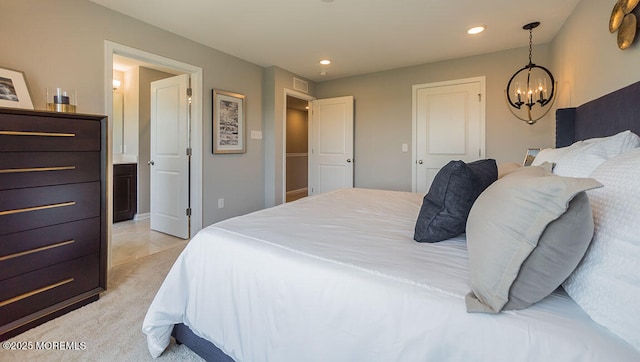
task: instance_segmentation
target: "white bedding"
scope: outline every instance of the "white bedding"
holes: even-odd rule
[[[558,291],[529,309],[505,312],[497,315],[466,313],[464,297],[469,290],[464,235],[433,245],[413,242],[414,223],[422,202],[422,195],[412,193],[361,189],[347,189],[324,194],[217,223],[200,231],[190,242],[171,269],[148,311],[143,324],[150,352],[155,358],[167,347],[174,323],[185,323],[196,334],[212,342],[236,361],[541,361],[639,361],[640,353],[619,338],[594,322],[563,292]]]

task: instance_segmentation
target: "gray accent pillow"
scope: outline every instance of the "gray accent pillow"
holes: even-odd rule
[[[428,193],[424,196],[422,205],[415,225],[414,240],[421,242],[437,242],[451,238],[465,232],[465,227],[470,210],[477,197],[492,183],[497,180],[498,174],[496,161],[492,159],[487,159],[468,163],[461,161],[451,161],[441,169],[436,175]]]
[[[603,186],[595,180],[588,178],[572,178],[553,175],[543,167],[532,166],[522,168],[502,178],[489,187],[477,200],[470,213],[467,224],[467,245],[469,256],[469,268],[471,292],[466,296],[467,312],[497,313],[503,310],[526,308],[551,294],[574,270],[587,250],[593,235],[593,218],[587,195],[584,191]]]

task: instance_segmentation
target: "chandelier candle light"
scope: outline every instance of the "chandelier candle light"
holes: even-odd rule
[[[557,84],[551,72],[545,67],[533,64],[532,59],[532,30],[540,25],[539,21],[522,26],[523,29],[529,31],[529,63],[514,74],[508,82],[505,94],[511,113],[519,119],[532,125],[545,116],[550,110],[555,98]],[[550,84],[551,88],[547,88]]]

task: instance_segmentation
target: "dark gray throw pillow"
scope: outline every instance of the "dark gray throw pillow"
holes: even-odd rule
[[[428,242],[433,243],[448,239],[464,232],[468,216],[473,204],[480,194],[497,179],[498,173],[495,159],[487,159],[468,163],[461,161],[451,161],[437,173],[429,190],[425,196],[415,225],[414,240],[421,242]]]

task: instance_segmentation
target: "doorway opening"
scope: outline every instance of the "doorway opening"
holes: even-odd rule
[[[149,193],[150,185],[149,167],[150,139],[149,133],[151,82],[181,74],[188,74],[191,79],[191,130],[187,136],[190,140],[191,154],[191,176],[189,180],[191,216],[191,236],[202,228],[202,181],[202,137],[191,137],[191,135],[202,135],[202,69],[197,67],[110,42],[105,41],[105,84],[108,89],[105,93],[106,113],[110,117],[108,136],[111,147],[108,158],[110,167],[107,173],[108,187],[107,207],[109,215],[107,231],[109,242],[109,268],[130,260],[114,259],[114,255],[136,258],[176,246],[187,241],[159,233],[151,233],[149,220],[152,198]],[[135,186],[135,215],[131,221],[115,224],[114,211],[114,204],[116,187],[128,183],[119,181],[116,169],[122,164],[135,164],[137,168]],[[129,240],[144,239],[148,241],[146,245],[129,242],[125,243],[114,243],[114,237],[124,237]],[[114,250],[115,246],[122,249]]]
[[[283,198],[284,202],[291,202],[309,195],[309,157],[310,113],[310,102],[316,98],[290,89],[285,89],[284,121],[284,149],[283,172]]]
[[[307,168],[306,195],[312,195],[342,188],[351,188],[355,185],[353,180],[354,164],[354,100],[352,96],[321,99],[316,99],[307,95],[285,89],[284,113],[283,118],[287,120],[288,99],[295,103],[295,97],[307,103],[310,108],[307,114],[307,140],[306,145],[307,153],[306,170]],[[289,151],[288,121],[283,124],[284,131],[283,158],[283,172],[282,191],[284,196],[289,191],[299,190],[304,187],[299,184],[287,190],[287,176],[292,173],[288,166],[287,153],[295,153]],[[301,189],[300,193],[305,197],[305,191]]]
[[[285,199],[287,203],[308,196],[308,191],[309,159],[308,155],[309,145],[309,101],[287,95],[286,119],[285,132],[286,143],[285,182],[286,186],[285,193]]]

